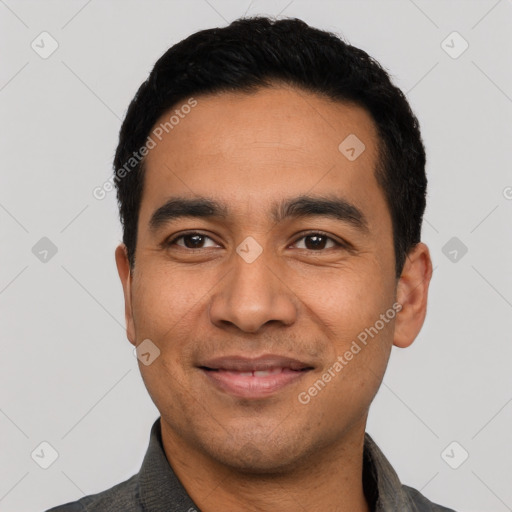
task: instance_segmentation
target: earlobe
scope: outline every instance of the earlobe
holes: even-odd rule
[[[132,279],[129,262],[127,254],[127,249],[124,243],[122,243],[116,248],[115,255],[116,265],[123,289],[125,305],[125,315],[127,338],[135,347],[136,341],[134,324],[132,311],[131,286]]]
[[[402,308],[396,318],[394,336],[394,345],[401,348],[405,348],[411,345],[419,333],[423,325],[426,314],[429,284],[432,276],[432,264],[428,247],[423,243],[420,242],[410,250],[407,256],[405,264],[397,286],[397,302],[401,304]]]

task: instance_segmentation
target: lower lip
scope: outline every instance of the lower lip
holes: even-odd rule
[[[242,398],[250,398],[255,399],[268,397],[287,386],[301,379],[309,370],[298,371],[285,369],[280,373],[263,376],[243,376],[238,372],[234,372],[223,370],[208,370],[200,369],[211,382],[224,392]]]

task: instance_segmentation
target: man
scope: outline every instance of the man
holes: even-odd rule
[[[419,240],[426,195],[425,154],[417,121],[404,97],[377,62],[332,34],[317,30],[294,18],[277,21],[264,18],[239,19],[225,28],[199,31],[165,52],[133,99],[121,129],[114,175],[124,233],[115,255],[124,293],[128,340],[137,348],[140,369],[147,389],[162,416],[153,424],[149,448],[138,475],[106,491],[51,510],[58,511],[337,511],[341,512],[448,511],[402,483],[365,428],[369,407],[381,384],[392,346],[408,347],[423,327],[432,268],[428,247]]]

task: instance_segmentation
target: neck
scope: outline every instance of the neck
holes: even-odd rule
[[[364,434],[365,422],[347,433],[344,439],[335,446],[330,445],[296,462],[290,470],[264,474],[244,473],[223,464],[196,448],[189,445],[169,428],[162,419],[162,439],[166,456],[174,471],[189,495],[202,512],[215,512],[219,510],[226,512],[237,512],[241,510],[252,512],[263,512],[279,510],[283,512],[294,512],[298,510],[326,510],[340,512],[371,512],[364,494],[362,477]]]

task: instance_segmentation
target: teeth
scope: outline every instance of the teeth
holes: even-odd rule
[[[253,372],[254,376],[259,377],[261,377],[281,373],[282,369],[280,368],[274,368],[274,369],[258,371],[255,371]]]
[[[245,371],[227,370],[234,372],[238,375],[244,377],[252,377],[250,376],[259,377],[263,377],[271,375],[280,374],[283,370],[284,369],[279,367],[277,368],[272,368],[267,370],[249,371]]]

